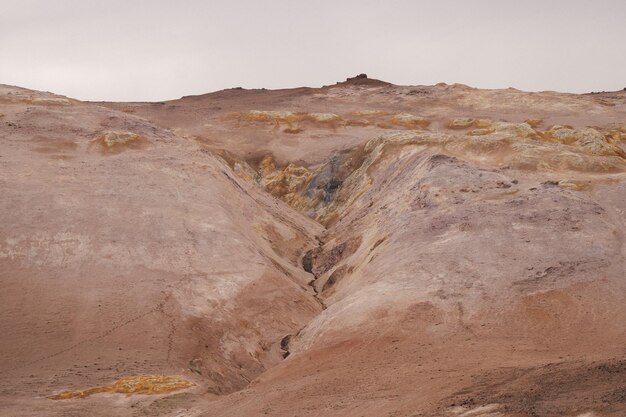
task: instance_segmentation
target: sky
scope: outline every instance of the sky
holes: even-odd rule
[[[235,87],[254,88],[279,88],[328,85],[360,73],[397,84],[410,85],[431,85],[439,82],[461,83],[480,88],[516,88],[528,91],[552,90],[570,92],[610,91],[626,88],[626,0],[396,0],[379,1],[363,0],[247,0],[0,0],[0,83],[53,92],[84,100],[158,101]]]

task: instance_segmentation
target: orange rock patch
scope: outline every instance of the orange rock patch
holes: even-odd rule
[[[125,377],[108,386],[90,388],[85,390],[71,391],[65,391],[48,398],[55,400],[62,400],[76,398],[84,398],[91,395],[99,393],[117,393],[130,395],[135,394],[163,394],[188,388],[196,385],[191,382],[175,376],[151,375],[145,375],[141,376],[131,376]]]
[[[100,145],[100,150],[105,153],[119,153],[126,149],[142,149],[148,142],[145,138],[133,132],[111,131],[107,131],[100,135],[94,142]]]

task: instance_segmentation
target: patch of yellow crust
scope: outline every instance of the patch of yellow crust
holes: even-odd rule
[[[136,133],[120,131],[108,131],[103,133],[98,137],[96,138],[95,143],[100,144],[100,150],[105,153],[118,153],[126,149],[140,149],[149,143],[146,139]]]
[[[353,115],[363,117],[373,117],[389,115],[390,113],[385,111],[371,110],[366,110],[362,111],[355,111],[351,113]]]
[[[300,128],[288,127],[283,130],[284,133],[292,134],[296,134],[300,133],[304,131],[304,129]]]
[[[401,113],[394,115],[391,119],[391,123],[404,126],[408,128],[413,129],[420,127],[424,128],[428,127],[431,123],[429,119],[420,116],[416,116],[408,113]]]
[[[232,113],[227,116],[227,119],[237,120],[244,123],[260,123],[273,124],[277,129],[282,125],[287,125],[283,132],[290,134],[297,134],[305,131],[304,126],[312,126],[330,128],[336,128],[345,124],[345,122],[339,115],[332,113],[313,113],[282,111],[269,111],[251,110],[247,112],[242,112]]]
[[[76,398],[84,398],[91,395],[99,393],[117,393],[129,395],[136,394],[163,394],[188,388],[196,385],[191,382],[175,376],[151,375],[145,375],[141,376],[131,376],[125,377],[108,386],[90,388],[85,390],[71,391],[65,391],[48,398],[55,400],[62,400]]]
[[[283,123],[287,124],[296,123],[304,121],[322,123],[329,123],[340,122],[342,121],[341,117],[333,113],[313,113],[282,111],[266,111],[253,110],[243,113],[232,113],[229,117],[237,119],[246,122],[261,122],[279,124]]]
[[[72,103],[69,99],[60,97],[38,97],[31,100],[31,104],[37,105],[56,106],[68,106],[72,104]]]
[[[562,180],[558,182],[558,186],[562,188],[569,189],[576,191],[583,191],[591,189],[591,187],[590,182],[579,181],[575,180]]]
[[[120,145],[124,145],[131,142],[135,141],[139,139],[139,135],[135,134],[131,132],[119,132],[109,131],[111,132],[106,132],[100,136],[99,140],[101,141],[103,145],[109,148]]]
[[[543,122],[543,120],[541,119],[528,119],[524,122],[526,123],[532,127],[534,129],[535,129],[540,126]]]
[[[474,127],[480,130],[485,129],[491,129],[494,122],[490,119],[477,119],[466,117],[458,118],[448,122],[447,127],[450,129],[457,130],[466,129]]]
[[[447,127],[451,129],[465,129],[474,126],[475,120],[476,119],[470,118],[458,118],[451,121],[447,124]]]

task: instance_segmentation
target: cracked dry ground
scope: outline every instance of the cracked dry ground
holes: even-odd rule
[[[359,79],[327,87],[270,91],[235,89],[159,103],[91,103],[9,86],[0,87],[0,416],[300,416],[623,417],[626,413],[626,300],[624,228],[626,201],[626,92],[581,95],[474,89],[461,85],[397,86],[375,80]]]

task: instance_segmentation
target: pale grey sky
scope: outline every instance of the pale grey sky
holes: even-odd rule
[[[81,99],[129,101],[170,99],[232,87],[271,88],[328,85],[360,72],[398,84],[464,83],[476,87],[583,92],[626,88],[626,0],[405,0],[392,1],[348,0],[264,0],[0,0],[0,83],[54,92]]]

